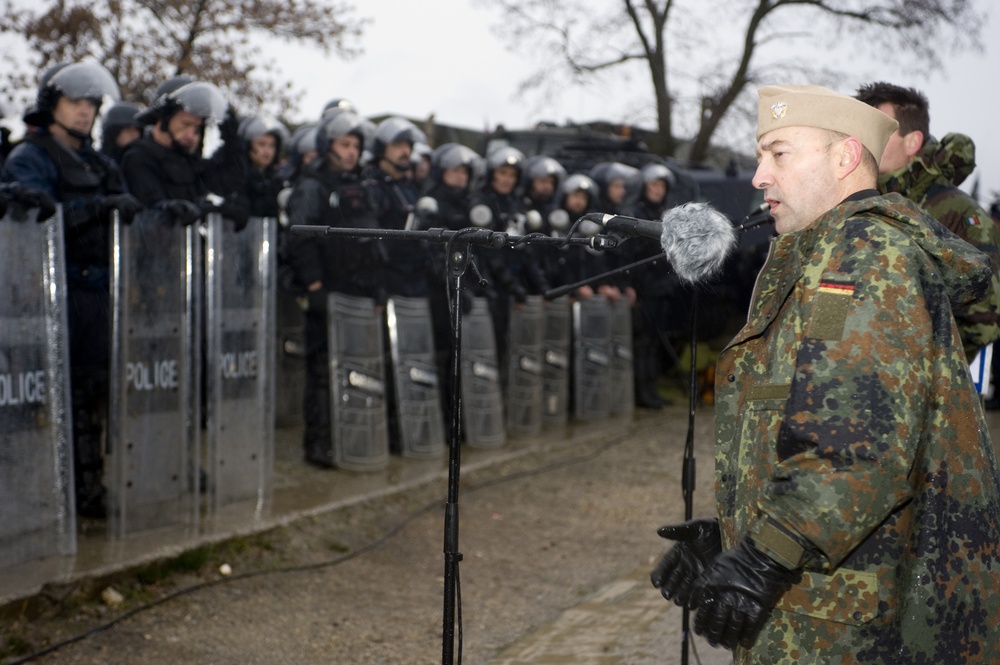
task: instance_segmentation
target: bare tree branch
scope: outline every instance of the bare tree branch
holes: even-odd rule
[[[263,36],[314,46],[322,52],[348,59],[361,52],[356,43],[368,21],[354,18],[352,5],[330,0],[56,0],[40,4],[33,10],[20,9],[10,0],[5,0],[0,21],[0,34],[22,36],[35,58],[33,65],[43,70],[53,64],[90,57],[100,62],[117,78],[124,100],[148,103],[156,86],[168,77],[182,73],[214,83],[227,91],[238,108],[255,109],[265,106],[280,112],[294,108],[299,94],[273,76],[274,62],[265,57],[259,45]],[[0,78],[0,90],[10,93],[24,89],[25,82],[37,77],[11,67]]]
[[[501,10],[505,21],[497,31],[513,49],[526,47],[554,56],[542,69],[528,76],[523,90],[555,89],[567,80],[574,85],[641,63],[650,78],[650,104],[655,106],[659,133],[657,148],[662,154],[677,154],[683,142],[676,134],[677,118],[687,121],[693,111],[696,121],[687,150],[691,159],[704,160],[709,156],[713,140],[732,110],[744,106],[752,84],[777,77],[768,73],[768,64],[778,62],[786,51],[829,42],[831,53],[849,44],[848,56],[899,62],[901,54],[911,65],[931,69],[940,66],[942,50],[976,49],[981,37],[983,0],[593,0],[582,5],[578,0],[494,0],[488,4]],[[819,66],[804,69],[802,60],[785,67],[780,76],[797,75],[802,81],[830,75]],[[739,26],[740,34],[717,39],[720,29]],[[685,30],[679,26],[702,23],[705,29]]]

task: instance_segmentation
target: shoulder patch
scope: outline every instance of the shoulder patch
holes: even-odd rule
[[[810,337],[827,340],[838,340],[842,338],[843,331],[855,291],[855,286],[853,282],[826,280],[820,282],[813,305],[812,315],[805,333]]]

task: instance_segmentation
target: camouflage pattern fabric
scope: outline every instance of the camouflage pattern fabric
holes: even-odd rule
[[[960,237],[973,245],[989,257],[993,274],[993,291],[994,297],[955,311],[967,356],[970,360],[979,348],[1000,337],[1000,230],[987,212],[969,195],[957,188],[975,170],[975,146],[970,138],[962,134],[946,134],[940,142],[929,136],[920,153],[901,169],[881,176],[878,186],[883,193],[896,192],[911,200]]]
[[[730,548],[771,519],[809,547],[802,580],[781,598],[753,648],[734,651],[735,663],[1000,663],[1000,484],[992,445],[951,311],[981,298],[991,285],[987,258],[900,196],[893,194],[842,203],[806,229],[777,237],[758,279],[747,324],[718,358],[716,376],[716,470],[718,508],[724,547]]]

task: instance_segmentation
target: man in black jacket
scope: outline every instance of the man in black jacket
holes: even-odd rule
[[[355,296],[377,298],[381,285],[380,274],[385,265],[381,246],[376,239],[353,239],[289,235],[284,258],[305,295],[306,381],[304,399],[304,447],[306,460],[322,467],[333,467],[327,334],[327,295],[333,291]],[[371,130],[371,123],[352,112],[346,111],[323,119],[316,132],[318,159],[304,168],[303,174],[292,190],[287,205],[290,224],[355,228],[375,228],[376,220],[367,189],[362,186],[358,164],[366,136]]]
[[[141,205],[126,189],[114,160],[94,150],[90,135],[104,96],[118,99],[118,86],[108,71],[93,62],[53,66],[43,74],[35,103],[24,116],[25,123],[36,128],[11,153],[4,165],[2,181],[15,189],[42,192],[62,205],[65,239],[71,395],[73,419],[74,468],[77,511],[84,516],[103,517],[106,511],[101,440],[107,417],[111,336],[110,303],[110,222],[113,210],[118,212],[122,221],[129,223]]]

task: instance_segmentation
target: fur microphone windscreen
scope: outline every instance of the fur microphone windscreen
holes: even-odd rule
[[[707,203],[693,202],[673,207],[665,212],[662,218],[661,246],[671,267],[682,280],[689,283],[696,283],[714,276],[722,267],[729,254],[736,245],[736,235],[732,224],[727,217]]]

